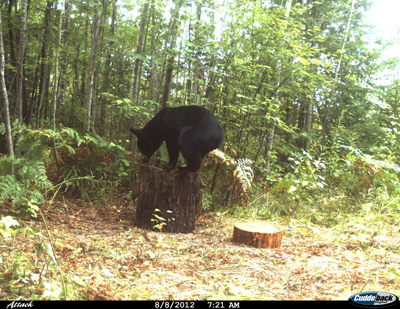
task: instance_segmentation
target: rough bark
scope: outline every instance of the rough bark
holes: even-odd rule
[[[190,173],[185,176],[176,171],[168,172],[160,168],[141,165],[139,169],[139,178],[138,189],[139,193],[136,217],[136,225],[141,228],[154,229],[167,232],[186,233],[192,232],[195,228],[196,221],[201,211],[201,201],[202,195],[200,190],[202,187],[201,177],[199,173]]]

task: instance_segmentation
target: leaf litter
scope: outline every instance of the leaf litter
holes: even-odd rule
[[[62,207],[52,207],[45,214],[54,243],[57,260],[67,279],[69,299],[158,300],[203,300],[208,299],[229,300],[316,300],[345,299],[361,290],[381,290],[400,295],[400,246],[393,229],[377,240],[372,233],[366,243],[359,238],[354,236],[357,232],[290,223],[286,228],[281,249],[264,249],[254,248],[232,242],[232,235],[235,219],[205,212],[199,219],[194,233],[184,234],[163,233],[141,229],[134,227],[135,205],[113,206],[91,205],[82,201],[65,200]],[[57,282],[57,271],[49,269],[44,276],[45,262],[34,254],[35,239],[19,232],[14,238],[12,248],[13,254],[4,254],[2,260],[10,264],[7,258],[15,258],[15,252],[33,252],[27,256],[30,265],[36,265],[31,270],[31,278],[41,277],[43,281]],[[40,287],[38,283],[36,289],[25,289],[19,298],[28,299],[37,292],[42,299],[57,299],[57,293],[52,294],[46,282]],[[44,231],[44,224],[39,220],[26,223]],[[11,296],[10,291],[2,290],[2,297]],[[1,269],[3,278],[8,270]],[[119,205],[117,199],[114,204]]]

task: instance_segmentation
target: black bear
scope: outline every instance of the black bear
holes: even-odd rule
[[[169,156],[169,163],[163,166],[168,170],[174,169],[177,163],[180,151],[186,162],[186,166],[181,169],[183,173],[194,172],[200,169],[204,157],[211,151],[217,148],[221,145],[224,136],[222,127],[215,115],[205,108],[198,106],[183,106],[174,108],[164,108],[156,114],[154,118],[147,123],[142,129],[136,129],[130,128],[131,132],[138,137],[138,147],[143,157],[143,161],[145,164],[165,140]]]

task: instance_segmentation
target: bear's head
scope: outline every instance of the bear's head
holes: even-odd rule
[[[150,158],[160,146],[162,142],[162,139],[156,136],[152,136],[152,135],[146,133],[144,129],[138,129],[130,128],[130,130],[133,134],[137,136],[138,140],[137,142],[138,148],[142,155],[142,160],[143,164],[148,162]]]

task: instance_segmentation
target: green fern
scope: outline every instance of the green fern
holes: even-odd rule
[[[22,158],[10,160],[9,158],[0,158],[0,166],[13,164],[15,171],[15,175],[4,175],[0,176],[0,203],[7,201],[11,202],[13,206],[13,211],[17,213],[29,213],[36,217],[36,213],[29,205],[38,205],[45,202],[45,198],[42,192],[51,189],[53,185],[47,177],[45,168],[43,162]]]
[[[18,199],[20,194],[22,190],[21,183],[17,181],[17,180],[14,175],[4,175],[0,176],[0,202],[9,199],[13,198],[17,198]]]
[[[53,186],[52,182],[47,177],[45,165],[45,161],[49,156],[51,150],[49,141],[59,138],[59,134],[50,130],[32,130],[24,126],[17,123],[13,125],[13,132],[19,132],[19,137],[16,141],[15,150],[16,158],[0,157],[0,205],[6,201],[11,202],[15,213],[36,215],[36,209],[31,205],[38,205],[45,202],[45,198],[43,192],[50,190]],[[14,175],[10,175],[12,165],[15,171]]]
[[[51,191],[55,196],[61,188],[65,189],[73,187],[79,193],[84,194],[102,186],[113,187],[123,181],[128,175],[129,162],[126,158],[126,152],[125,148],[107,140],[94,133],[83,135],[71,128],[63,128],[59,131],[54,131],[50,129],[32,129],[14,122],[13,127],[14,136],[18,131],[15,148],[15,158],[0,157],[0,175],[6,175],[0,177],[0,205],[6,201],[12,202],[14,212],[32,212],[32,208],[28,205],[39,205],[45,202],[44,193]],[[55,171],[55,174],[50,174],[52,179],[57,179],[55,186],[48,178],[46,167],[54,167],[54,155],[63,163],[48,171]],[[11,171],[11,165],[15,171],[14,175],[9,175]],[[5,129],[0,126],[0,133]]]

